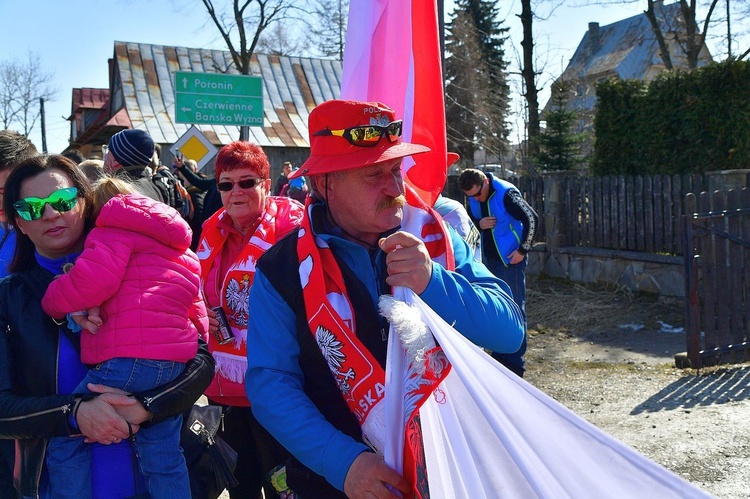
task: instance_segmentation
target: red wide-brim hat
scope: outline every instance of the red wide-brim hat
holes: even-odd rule
[[[405,142],[399,138],[392,143],[388,137],[382,137],[375,147],[365,147],[353,145],[344,137],[333,135],[316,136],[315,133],[325,129],[334,130],[342,130],[356,126],[367,125],[377,125],[384,126],[396,120],[395,113],[392,109],[381,103],[338,100],[329,100],[314,108],[309,117],[308,124],[311,152],[310,157],[302,164],[300,168],[289,175],[289,180],[304,175],[312,176],[364,167],[412,155],[430,151],[429,147]]]

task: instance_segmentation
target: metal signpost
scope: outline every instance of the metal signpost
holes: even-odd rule
[[[263,90],[262,77],[242,75],[230,75],[214,73],[200,73],[175,71],[175,122],[182,123],[235,126],[263,126]]]

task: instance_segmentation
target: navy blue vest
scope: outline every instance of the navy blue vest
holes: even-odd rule
[[[360,426],[356,418],[350,411],[308,326],[301,285],[299,279],[297,250],[298,228],[274,245],[258,260],[257,266],[295,314],[297,335],[300,348],[300,367],[304,375],[304,391],[325,418],[336,428],[358,441],[363,442]],[[375,307],[366,288],[348,266],[341,259],[336,258],[341,270],[350,302],[354,308],[357,336],[385,370],[387,342],[383,341],[382,320]],[[304,497],[332,498],[345,496],[321,477],[295,460],[287,469],[287,481],[290,487]],[[385,323],[385,334],[388,330]]]

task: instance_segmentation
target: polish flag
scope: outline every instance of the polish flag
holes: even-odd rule
[[[403,166],[407,181],[430,207],[444,187],[447,175],[447,152],[443,78],[442,74],[438,17],[436,0],[351,0],[350,6],[341,91],[341,99],[381,102],[391,107],[404,122],[403,141],[429,146],[430,152],[404,159]]]

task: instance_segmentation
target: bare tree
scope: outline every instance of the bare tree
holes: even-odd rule
[[[232,58],[233,64],[240,74],[251,75],[251,59],[262,33],[274,23],[286,20],[297,8],[292,0],[233,0],[231,11],[227,9],[217,10],[213,0],[202,0],[212,21],[218,29],[227,46]],[[249,128],[245,126],[240,126],[240,140],[247,140],[249,136]],[[220,72],[227,72],[230,68],[220,68],[215,69]]]
[[[521,73],[525,90],[524,94],[527,104],[528,120],[527,124],[528,146],[528,156],[533,157],[537,155],[538,151],[538,143],[536,139],[540,132],[540,123],[538,94],[539,90],[536,86],[536,81],[537,73],[534,67],[534,42],[532,26],[533,20],[533,13],[531,4],[531,0],[521,0],[522,10],[520,17],[523,29],[523,38],[521,44],[523,51],[523,65]]]
[[[719,0],[711,0],[701,28],[699,29],[696,16],[697,0],[679,0],[681,15],[679,19],[669,19],[659,15],[659,11],[663,6],[663,0],[647,0],[647,6],[646,15],[650,22],[660,48],[662,58],[666,69],[671,70],[673,66],[669,49],[666,40],[667,35],[671,36],[686,56],[689,69],[694,69],[698,67],[699,55],[704,45],[711,22],[712,16]],[[666,28],[667,34],[663,33]]]
[[[295,56],[300,55],[302,45],[300,40],[294,37],[291,30],[283,22],[277,22],[262,33],[258,41],[256,48],[258,52],[270,55],[283,56]]]
[[[262,33],[274,23],[287,19],[297,7],[292,0],[233,0],[231,9],[217,9],[213,0],[201,0],[209,15],[223,38],[232,57],[233,63],[240,74],[249,75],[251,71],[250,61]],[[229,68],[216,68],[220,71],[225,71]]]
[[[28,52],[25,59],[13,59],[0,62],[0,121],[4,128],[11,128],[14,123],[26,137],[30,134],[40,116],[40,99],[47,101],[54,100],[57,92],[52,86],[53,74],[45,71],[38,56],[32,52]]]
[[[323,57],[334,57],[343,60],[348,17],[349,0],[312,0],[311,22],[308,23],[310,34],[314,36],[316,47],[311,47]]]
[[[3,129],[8,129],[18,113],[17,100],[18,74],[16,61],[0,61],[0,121]]]

